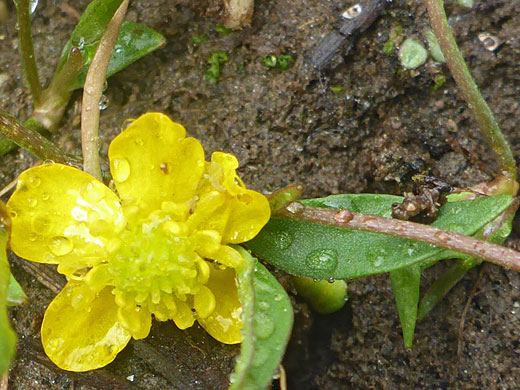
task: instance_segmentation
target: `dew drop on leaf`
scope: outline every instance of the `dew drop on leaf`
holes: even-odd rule
[[[310,253],[306,258],[305,262],[308,266],[314,270],[327,271],[332,271],[336,269],[337,263],[337,254],[335,250],[331,249],[320,249]]]

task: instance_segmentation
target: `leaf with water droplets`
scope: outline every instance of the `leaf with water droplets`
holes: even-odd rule
[[[153,29],[143,24],[128,21],[124,21],[122,25],[120,33],[114,47],[107,71],[107,78],[120,71],[139,59],[160,47],[165,43],[165,38],[159,33]],[[80,50],[84,59],[84,66],[81,72],[69,85],[70,90],[82,88],[85,81],[87,72],[98,46],[99,40],[92,44],[83,46]]]
[[[381,234],[359,231],[327,225],[294,220],[274,216],[257,236],[246,244],[259,257],[290,274],[325,280],[332,279],[346,279],[387,272],[418,263],[424,264],[436,260],[450,257],[461,257],[461,254],[428,244]],[[474,200],[448,203],[441,208],[437,219],[432,226],[466,235],[473,235],[507,209],[511,204],[511,195],[479,197]],[[399,202],[403,198],[389,195],[350,194],[330,196],[326,198],[301,201],[308,206],[329,208],[338,210],[345,209],[355,212],[390,217],[392,203]],[[285,245],[289,240],[290,246]]]
[[[272,381],[273,375],[283,356],[291,331],[293,320],[293,313],[289,298],[283,288],[267,269],[242,248],[235,246],[244,258],[246,266],[237,273],[239,284],[239,295],[244,308],[243,317],[244,325],[242,331],[243,338],[240,355],[237,360],[234,373],[232,373],[230,390],[265,390]]]

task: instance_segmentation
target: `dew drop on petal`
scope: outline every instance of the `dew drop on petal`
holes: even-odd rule
[[[41,195],[41,197],[44,201],[49,199],[49,197],[50,197],[48,193],[44,192]]]
[[[130,174],[130,165],[127,159],[123,158],[114,158],[111,162],[112,168],[112,172],[113,176],[116,181],[123,182],[127,180]]]
[[[32,198],[28,198],[27,201],[28,206],[31,207],[35,207],[37,204],[38,203],[36,199]]]
[[[38,187],[41,183],[41,179],[37,176],[36,176],[29,178],[29,184],[34,187]]]
[[[66,255],[72,251],[73,249],[73,244],[71,240],[65,237],[61,236],[56,236],[51,239],[50,245],[49,243],[49,248],[52,253],[57,256],[62,256]]]
[[[89,202],[95,203],[101,200],[105,196],[105,192],[103,184],[94,180],[82,186],[80,193],[83,198]]]

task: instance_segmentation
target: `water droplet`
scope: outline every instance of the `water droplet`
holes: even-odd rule
[[[144,144],[144,142],[142,138],[138,137],[134,139],[134,143],[139,146],[145,145]]]
[[[33,198],[28,198],[27,201],[28,206],[31,207],[35,207],[37,204],[37,200]]]
[[[337,254],[335,250],[331,249],[320,249],[312,252],[306,257],[305,262],[309,267],[315,270],[332,271],[336,269],[337,263]]]
[[[383,264],[384,260],[384,257],[380,256],[379,257],[378,255],[373,263],[374,267],[379,267]]]
[[[277,302],[281,301],[284,297],[283,294],[277,294],[274,299]]]
[[[355,18],[360,15],[362,11],[362,7],[360,3],[354,5],[349,8],[344,12],[343,12],[341,16],[345,19],[346,19],[350,20]]]
[[[130,174],[130,165],[127,159],[123,158],[115,158],[111,160],[111,164],[112,168],[111,170],[113,176],[116,181],[123,182],[127,180]]]
[[[305,207],[302,203],[296,202],[291,202],[286,208],[289,213],[297,215],[302,213],[304,211]]]
[[[44,200],[44,201],[49,199],[50,197],[48,193],[44,192],[41,195],[42,200]]]
[[[495,51],[500,45],[500,40],[494,35],[487,32],[482,32],[478,34],[478,38],[480,41],[488,51]]]
[[[269,310],[270,306],[269,302],[265,301],[261,301],[257,303],[260,310],[265,311]]]
[[[62,256],[66,255],[72,251],[73,249],[73,244],[71,240],[65,237],[61,236],[56,236],[51,239],[50,245],[49,243],[49,248],[54,255],[58,256]]]
[[[38,4],[38,0],[30,0],[30,11],[31,15],[34,14],[37,8]]]
[[[269,314],[260,312],[255,315],[255,335],[260,339],[266,339],[273,334],[275,328],[275,324],[272,318]]]
[[[105,188],[103,184],[95,180],[83,185],[80,191],[81,196],[87,201],[94,204],[100,201],[104,197],[105,193]]]
[[[98,104],[99,106],[99,110],[102,111],[106,110],[109,106],[110,102],[109,98],[105,95],[103,94],[100,99]]]
[[[264,347],[265,348],[259,347],[254,351],[253,361],[252,362],[252,367],[257,368],[261,366],[266,362],[270,355],[269,350]]]
[[[36,176],[29,178],[29,184],[34,187],[38,187],[41,183],[41,179],[37,176]]]
[[[33,232],[28,235],[29,241],[33,242],[37,240],[38,236],[36,233]]]
[[[328,281],[327,279],[328,283],[333,284],[335,281],[335,279],[331,277],[330,279],[329,277]]]
[[[78,43],[78,49],[82,50],[84,48],[85,42],[85,38],[83,37],[81,37]]]
[[[274,239],[277,246],[280,250],[284,250],[288,249],[291,245],[293,240],[291,234],[286,231],[281,231],[276,233],[275,234]]]

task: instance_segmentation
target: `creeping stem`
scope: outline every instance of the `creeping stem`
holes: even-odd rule
[[[47,160],[51,160],[55,162],[75,166],[81,165],[81,159],[67,154],[60,148],[52,142],[40,134],[27,128],[9,114],[0,111],[0,135],[4,136],[11,140],[21,147],[27,150],[32,154],[43,161]]]
[[[99,154],[99,118],[100,114],[99,105],[111,55],[127,10],[129,0],[125,0],[121,4],[109,23],[97,49],[86,76],[83,94],[81,120],[82,149],[84,162],[84,171],[101,181],[102,179]]]
[[[436,228],[432,226],[406,221],[375,216],[353,213],[347,210],[334,210],[316,207],[308,207],[298,202],[294,202],[275,214],[287,218],[309,222],[319,223],[357,230],[384,234],[424,242],[470,255],[502,266],[520,271],[520,252],[471,237]],[[511,208],[519,207],[516,200]]]
[[[471,109],[476,120],[487,142],[495,152],[503,173],[516,180],[516,164],[509,145],[504,136],[492,112],[480,93],[478,87],[473,79],[461,53],[459,49],[447,20],[442,0],[426,0],[427,7],[432,27],[438,41],[451,73],[456,83],[462,92],[465,99]]]
[[[17,19],[20,50],[23,63],[23,67],[32,95],[34,106],[37,107],[42,103],[42,88],[40,83],[35,59],[31,29],[31,20],[29,0],[17,0],[15,3],[17,7]]]

